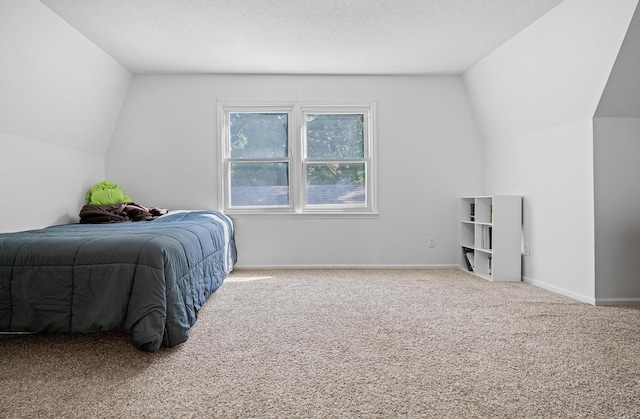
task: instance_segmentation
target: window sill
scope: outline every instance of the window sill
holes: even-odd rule
[[[313,219],[326,219],[347,218],[351,219],[355,218],[366,219],[375,219],[380,218],[380,212],[359,212],[355,211],[351,212],[312,211],[300,212],[291,212],[257,211],[252,212],[248,211],[220,211],[233,219],[247,218],[294,219],[306,218]]]

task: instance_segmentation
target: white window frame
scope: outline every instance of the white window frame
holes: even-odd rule
[[[292,215],[353,215],[358,216],[377,215],[376,139],[375,118],[375,102],[364,104],[335,104],[299,102],[274,103],[266,104],[225,102],[219,101],[217,105],[218,109],[219,179],[219,210],[228,214],[240,215],[244,214],[259,215],[269,214]],[[231,163],[240,159],[230,157],[229,114],[238,113],[288,113],[288,158],[273,159],[279,161],[287,160],[289,165],[289,206],[261,206],[231,207],[230,168]],[[338,163],[363,162],[366,168],[365,181],[365,204],[322,204],[306,205],[306,165],[311,162],[326,161],[330,159],[309,159],[306,155],[306,114],[363,114],[365,119],[364,130],[365,141],[363,158],[332,160]],[[267,161],[270,159],[242,159],[242,161]]]

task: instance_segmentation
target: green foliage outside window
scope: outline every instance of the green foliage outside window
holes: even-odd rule
[[[329,162],[321,164],[308,164],[307,169],[307,184],[312,185],[323,185],[344,184],[361,185],[365,183],[365,166],[361,163],[339,163],[340,160],[356,159],[364,157],[365,140],[364,135],[364,116],[360,114],[308,114],[306,120],[307,148],[307,157],[311,159],[335,160],[339,162]]]
[[[307,158],[317,160],[334,160],[321,164],[315,163],[307,165],[307,182],[311,185],[323,185],[342,184],[363,185],[365,181],[365,166],[361,162],[353,163],[340,163],[341,160],[357,159],[364,157],[364,116],[360,114],[309,114],[306,121],[307,147]],[[232,158],[272,159],[288,157],[288,115],[284,113],[230,113],[230,145]],[[280,175],[274,180],[273,164],[258,164],[251,165],[251,170],[238,170],[240,166],[232,165],[231,170],[232,186],[254,186],[268,184],[287,185],[288,177]]]

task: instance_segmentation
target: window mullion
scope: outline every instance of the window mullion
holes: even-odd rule
[[[303,124],[299,105],[294,105],[291,116],[292,128],[290,131],[291,163],[291,170],[290,179],[293,208],[295,212],[300,212],[303,207],[304,199],[304,168],[303,157],[304,151],[303,138]]]

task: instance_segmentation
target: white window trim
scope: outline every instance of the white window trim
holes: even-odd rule
[[[234,215],[295,217],[302,216],[334,217],[338,216],[377,217],[377,158],[376,101],[364,104],[350,104],[327,102],[318,103],[293,101],[273,103],[233,102],[217,101],[218,143],[218,208],[221,212]],[[285,112],[289,114],[288,148],[290,201],[288,207],[230,207],[229,157],[228,124],[228,114],[234,112]],[[366,162],[366,206],[306,205],[306,192],[302,178],[307,160],[305,155],[306,145],[304,117],[308,113],[341,113],[348,114],[361,113],[365,115],[365,158],[352,160]]]

